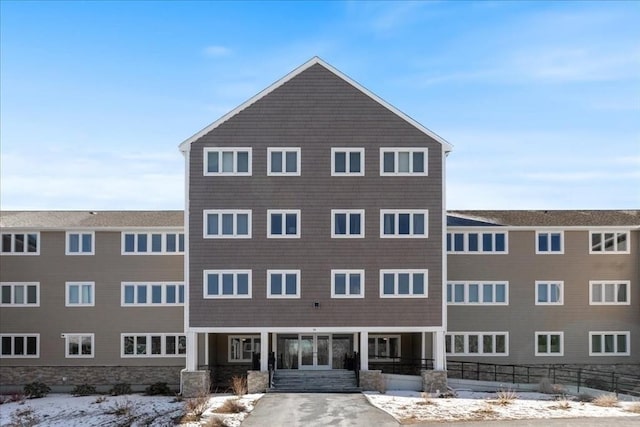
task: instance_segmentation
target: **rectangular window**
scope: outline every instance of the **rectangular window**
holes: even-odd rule
[[[464,232],[453,232],[447,233],[447,239],[446,241],[448,253],[481,254],[487,254],[491,253],[500,254],[504,254],[508,253],[508,245],[507,232]]]
[[[630,356],[630,331],[609,331],[605,332],[599,331],[594,332],[589,332],[590,351],[589,356]]]
[[[65,358],[94,358],[94,334],[82,334],[74,333],[72,334],[63,334],[65,338]]]
[[[301,176],[301,149],[297,147],[291,147],[281,148],[269,147],[267,150],[267,176]]]
[[[170,232],[159,231],[155,232],[122,232],[121,236],[121,255],[156,255],[179,254],[184,254],[184,233],[178,232]]]
[[[65,287],[66,300],[65,307],[95,306],[94,296],[95,282],[66,282]]]
[[[364,210],[339,210],[333,209],[331,212],[331,218],[332,238],[364,238],[364,214],[365,214]]]
[[[508,295],[509,286],[508,282],[464,281],[466,282],[451,282],[447,283],[447,303],[450,305],[505,305],[509,304]]]
[[[300,238],[300,224],[301,210],[267,210],[267,238]]]
[[[428,175],[428,170],[427,166],[428,160],[428,148],[380,148],[380,176],[400,176],[415,175],[424,176]]]
[[[251,238],[252,232],[252,210],[224,210],[204,210],[203,226],[204,238]]]
[[[364,148],[331,148],[331,176],[364,176]]]
[[[590,305],[630,305],[630,281],[589,281],[590,291]]]
[[[66,232],[66,246],[65,255],[94,255],[94,239],[95,237],[94,232]]]
[[[380,209],[380,238],[428,238],[428,210],[390,210]]]
[[[508,356],[508,332],[453,332],[445,335],[445,342],[446,354],[458,356]]]
[[[184,305],[184,284],[180,282],[172,282],[168,283],[160,282],[145,283],[133,282],[123,282],[121,285],[121,306],[159,306]]]
[[[383,361],[391,359],[398,359],[401,355],[401,343],[399,335],[369,335],[368,340],[368,354],[369,360],[376,361]]]
[[[132,357],[182,357],[186,355],[186,336],[181,334],[169,333],[153,333],[149,334],[143,333],[123,333],[121,336],[121,357],[125,358]]]
[[[535,332],[535,356],[563,356],[563,332]]]
[[[7,307],[39,307],[40,285],[38,282],[2,282],[0,285],[0,306]]]
[[[427,291],[428,285],[428,270],[401,270],[380,270],[380,297],[383,298],[425,298],[429,295]]]
[[[267,298],[300,298],[300,270],[267,270],[267,275],[268,291]]]
[[[248,147],[206,147],[204,150],[204,176],[251,176],[252,172],[252,148]]]
[[[251,270],[204,270],[204,298],[251,298],[252,292],[251,281],[252,283],[252,274]]]
[[[250,336],[248,335],[244,336],[228,336],[228,350],[229,348],[228,359],[229,362],[238,362],[251,363],[253,359],[253,355],[260,352],[260,336]]]
[[[1,233],[2,238],[2,242],[0,254],[5,255],[39,255],[39,250],[40,232],[9,233]]]
[[[630,253],[630,235],[628,231],[608,231],[604,232],[590,232],[590,240],[591,244],[589,253],[594,254],[611,254]]]
[[[0,334],[0,358],[39,358],[39,334]]]
[[[535,305],[563,305],[563,294],[564,282],[560,281],[535,281]]]
[[[542,232],[538,231],[536,234],[536,254],[564,254],[564,232],[560,231],[556,232]]]
[[[331,285],[332,289],[331,298],[364,298],[364,284],[365,270],[331,270]]]

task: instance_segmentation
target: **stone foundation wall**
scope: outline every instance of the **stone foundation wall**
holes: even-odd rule
[[[423,391],[429,393],[436,394],[447,393],[447,371],[424,370],[421,372],[423,387]]]
[[[247,372],[247,390],[249,394],[256,393],[264,393],[269,386],[269,371],[253,371],[251,370]]]
[[[182,396],[187,398],[199,396],[210,391],[210,372],[205,370],[193,371],[184,370],[182,370],[180,375],[181,379],[181,386],[180,388]]]
[[[382,374],[382,370],[370,370],[366,371],[359,371],[360,381],[360,386],[363,391],[377,391],[382,392],[386,391],[386,381]]]

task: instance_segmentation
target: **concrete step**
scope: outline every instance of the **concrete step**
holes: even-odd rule
[[[357,383],[354,371],[342,370],[279,370],[274,373],[273,380],[273,385],[267,392],[313,392],[328,393],[332,392],[345,393],[356,393],[362,391],[357,385]]]

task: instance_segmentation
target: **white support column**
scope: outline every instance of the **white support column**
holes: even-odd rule
[[[268,371],[268,350],[269,346],[268,337],[268,332],[261,332],[260,337],[261,338],[260,343],[260,371]]]
[[[198,345],[197,341],[198,337],[197,333],[191,332],[187,332],[186,335],[187,344],[186,353],[186,369],[189,371],[196,371],[198,367]]]
[[[277,333],[272,333],[272,337],[271,350],[276,356],[274,363],[273,369],[275,370],[277,366],[277,356],[278,352],[277,347]]]
[[[425,369],[426,367],[426,342],[427,344],[426,332],[422,332],[421,335],[421,369]]]
[[[432,342],[433,350],[434,366],[434,370],[446,370],[445,348],[444,341],[444,331],[438,331],[432,333],[433,339],[433,344]]]
[[[368,332],[360,331],[360,343],[359,347],[360,351],[360,370],[365,371],[369,371],[368,360]]]

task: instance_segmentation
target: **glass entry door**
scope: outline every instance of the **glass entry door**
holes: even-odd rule
[[[300,369],[331,369],[331,339],[330,335],[312,334],[301,334],[299,337],[299,365]]]

